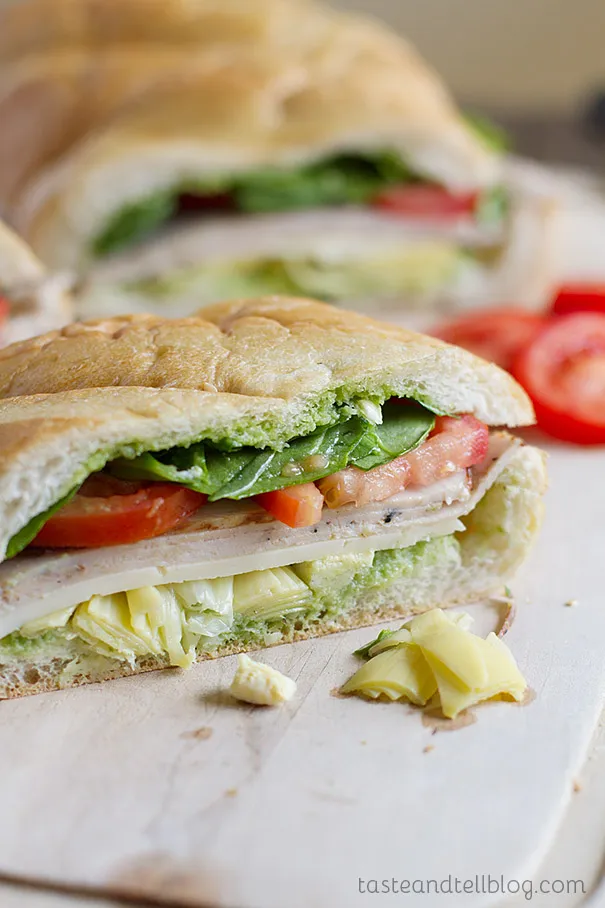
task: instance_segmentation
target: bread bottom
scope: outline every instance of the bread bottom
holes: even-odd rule
[[[197,661],[323,635],[425,611],[433,607],[459,605],[498,592],[524,559],[541,523],[543,494],[546,486],[544,455],[535,448],[524,446],[518,450],[508,466],[472,512],[463,519],[466,531],[417,544],[409,549],[384,553],[385,570],[346,589],[326,608],[307,617],[286,617],[276,622],[248,619],[224,635],[218,645],[197,652]],[[169,667],[168,657],[159,656],[138,657],[134,665],[97,654],[80,641],[59,639],[36,650],[35,641],[28,641],[27,654],[7,652],[0,647],[0,698],[4,699],[108,680]]]

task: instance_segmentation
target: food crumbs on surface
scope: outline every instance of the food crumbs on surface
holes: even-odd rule
[[[426,745],[423,749],[423,753],[428,753],[434,750],[435,749],[435,745]]]
[[[367,740],[363,740],[359,743],[361,743],[361,745],[367,745]]]
[[[578,605],[578,600],[576,599],[568,599],[564,604],[565,607],[573,607]]]
[[[213,727],[203,726],[201,727],[190,731],[186,731],[181,734],[181,737],[188,739],[205,740],[209,739],[213,733]]]
[[[573,785],[573,789],[574,793],[578,793],[578,792],[582,791],[582,785],[579,781],[575,780],[574,779]]]
[[[238,792],[237,788],[233,787],[228,789],[223,794],[227,797],[233,797],[237,796]]]
[[[238,666],[229,690],[232,696],[238,700],[255,705],[264,706],[275,706],[290,700],[296,691],[296,684],[293,680],[267,665],[256,662],[243,653],[238,656]]]
[[[347,699],[349,695],[342,693],[341,688],[335,687],[336,688],[332,688],[330,692],[330,696],[341,699]]]
[[[469,631],[470,616],[463,613],[445,612],[438,608],[416,616],[397,632],[381,636],[356,652],[367,660],[341,688],[341,694],[354,694],[372,699],[404,700],[416,707],[423,708],[423,724],[450,730],[468,725],[475,721],[475,715],[468,710],[482,702],[506,699],[525,701],[528,694],[528,686],[506,644],[493,631],[485,639]]]

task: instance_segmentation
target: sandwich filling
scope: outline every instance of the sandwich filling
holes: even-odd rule
[[[28,658],[56,660],[76,671],[85,655],[135,666],[148,657],[183,667],[216,649],[274,642],[318,620],[327,629],[367,596],[377,596],[396,579],[413,574],[437,559],[441,565],[460,562],[460,537],[465,532],[464,517],[474,511],[507,464],[518,443],[504,433],[492,433],[473,416],[440,417],[413,401],[392,399],[383,404],[367,399],[341,407],[338,420],[278,449],[258,449],[202,440],[192,446],[115,458],[76,487],[44,514],[39,515],[10,540],[8,556],[20,555],[0,566],[0,662],[11,665]]]
[[[104,299],[111,276],[123,272],[115,305],[144,309],[146,299],[188,310],[193,305],[239,295],[270,294],[303,294],[331,301],[405,296],[420,298],[447,290],[473,290],[481,281],[491,261],[486,261],[484,247],[490,246],[490,260],[501,255],[507,198],[502,187],[462,192],[451,191],[413,171],[399,154],[388,150],[378,153],[339,154],[297,167],[273,168],[240,174],[214,174],[203,179],[184,179],[121,206],[92,240],[90,253],[97,262],[92,283],[84,287],[83,306],[88,311],[108,311]],[[371,248],[351,250],[349,242],[334,250],[334,229],[322,239],[321,212],[340,219],[340,231],[347,235],[347,219],[356,217]],[[305,219],[298,225],[300,214],[315,213],[318,235],[307,251],[288,249],[281,232],[297,234],[304,250]],[[191,228],[194,218],[201,232],[226,235],[222,253]],[[154,255],[141,255],[140,241],[155,236],[162,227]],[[461,241],[458,229],[479,236],[478,246]],[[198,237],[199,245],[190,263],[185,249]],[[134,261],[121,262],[118,253],[125,249],[133,253]],[[266,233],[265,249],[258,248],[257,231]],[[404,235],[397,236],[397,224],[405,225]],[[381,235],[372,243],[375,226]],[[100,278],[103,294],[95,291]]]

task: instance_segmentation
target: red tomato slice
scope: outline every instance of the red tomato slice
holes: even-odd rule
[[[605,315],[593,313],[576,313],[553,319],[525,350],[521,351],[512,368],[513,374],[528,392],[534,404],[538,424],[546,433],[563,440],[583,445],[605,444]]]
[[[482,461],[488,452],[489,428],[469,414],[460,418],[438,417],[433,433],[426,441],[413,451],[388,463],[365,472],[355,467],[351,467],[318,481],[318,485],[325,497],[326,506],[336,508],[349,504],[360,506],[373,502],[387,499],[411,485],[426,486],[453,473]]]
[[[412,217],[443,218],[450,218],[473,213],[477,202],[477,196],[476,192],[458,193],[452,193],[443,187],[427,184],[405,184],[385,189],[372,202],[373,206],[385,211]]]
[[[324,501],[323,495],[313,483],[305,483],[281,490],[265,493],[255,496],[255,501],[282,523],[294,528],[312,526],[320,521],[322,513]]]
[[[588,284],[579,283],[562,285],[559,289],[552,304],[552,314],[563,315],[578,312],[599,312],[605,314],[605,284]]]
[[[513,361],[521,349],[527,345],[548,322],[548,318],[514,307],[479,310],[440,325],[429,333],[447,342],[464,348],[506,369],[510,369]]]
[[[196,511],[206,500],[207,496],[172,483],[129,483],[97,473],[86,480],[76,496],[49,519],[30,545],[53,548],[86,548],[131,543],[161,535],[174,528],[184,518]]]
[[[4,297],[0,295],[0,324],[4,322],[9,316],[10,310],[10,304],[8,300]]]

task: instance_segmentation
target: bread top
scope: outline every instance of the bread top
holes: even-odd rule
[[[255,300],[232,301],[205,308],[192,318],[171,320],[147,315],[135,315],[70,324],[61,330],[27,340],[0,350],[0,396],[4,398],[117,386],[190,389],[281,400],[296,408],[326,395],[341,400],[367,395],[385,398],[394,395],[413,397],[442,413],[471,412],[488,424],[513,426],[531,423],[534,416],[528,398],[509,374],[462,349],[422,335],[315,301],[295,298],[266,297]]]
[[[314,20],[336,14],[308,0],[19,0],[3,5],[0,11],[0,64],[51,51],[81,50],[92,51],[124,45],[134,48],[141,45],[158,44],[240,44],[300,40],[300,28],[293,31],[292,26],[312,27]]]
[[[49,94],[57,73],[66,81],[66,53],[75,67],[72,78],[78,86],[83,77],[79,65],[94,73],[91,107],[99,111],[92,133],[65,144],[64,152],[34,167],[11,202],[14,221],[46,262],[65,267],[81,266],[94,239],[121,208],[168,189],[214,176],[266,168],[299,166],[334,154],[364,153],[389,150],[399,153],[416,173],[459,191],[473,190],[494,184],[500,176],[499,161],[469,129],[439,78],[405,40],[371,19],[341,14],[308,3],[279,0],[266,4],[266,13],[253,28],[254,15],[227,1],[223,18],[211,3],[212,14],[232,24],[202,37],[194,50],[173,44],[136,44],[131,69],[123,74],[125,104],[120,103],[119,82],[107,61],[124,52],[125,44],[106,44],[75,64],[71,47],[52,58],[45,81],[37,71],[39,87]],[[77,130],[76,119],[64,111],[71,103],[64,85],[59,103],[69,130]],[[97,104],[107,93],[105,81],[119,88],[111,103]],[[148,64],[147,51],[156,55],[158,78]],[[209,9],[201,1],[193,6],[202,18]],[[172,56],[173,47],[179,46],[179,57]],[[7,122],[0,106],[0,124]],[[232,25],[236,39],[228,39]],[[40,59],[34,55],[26,67]]]

